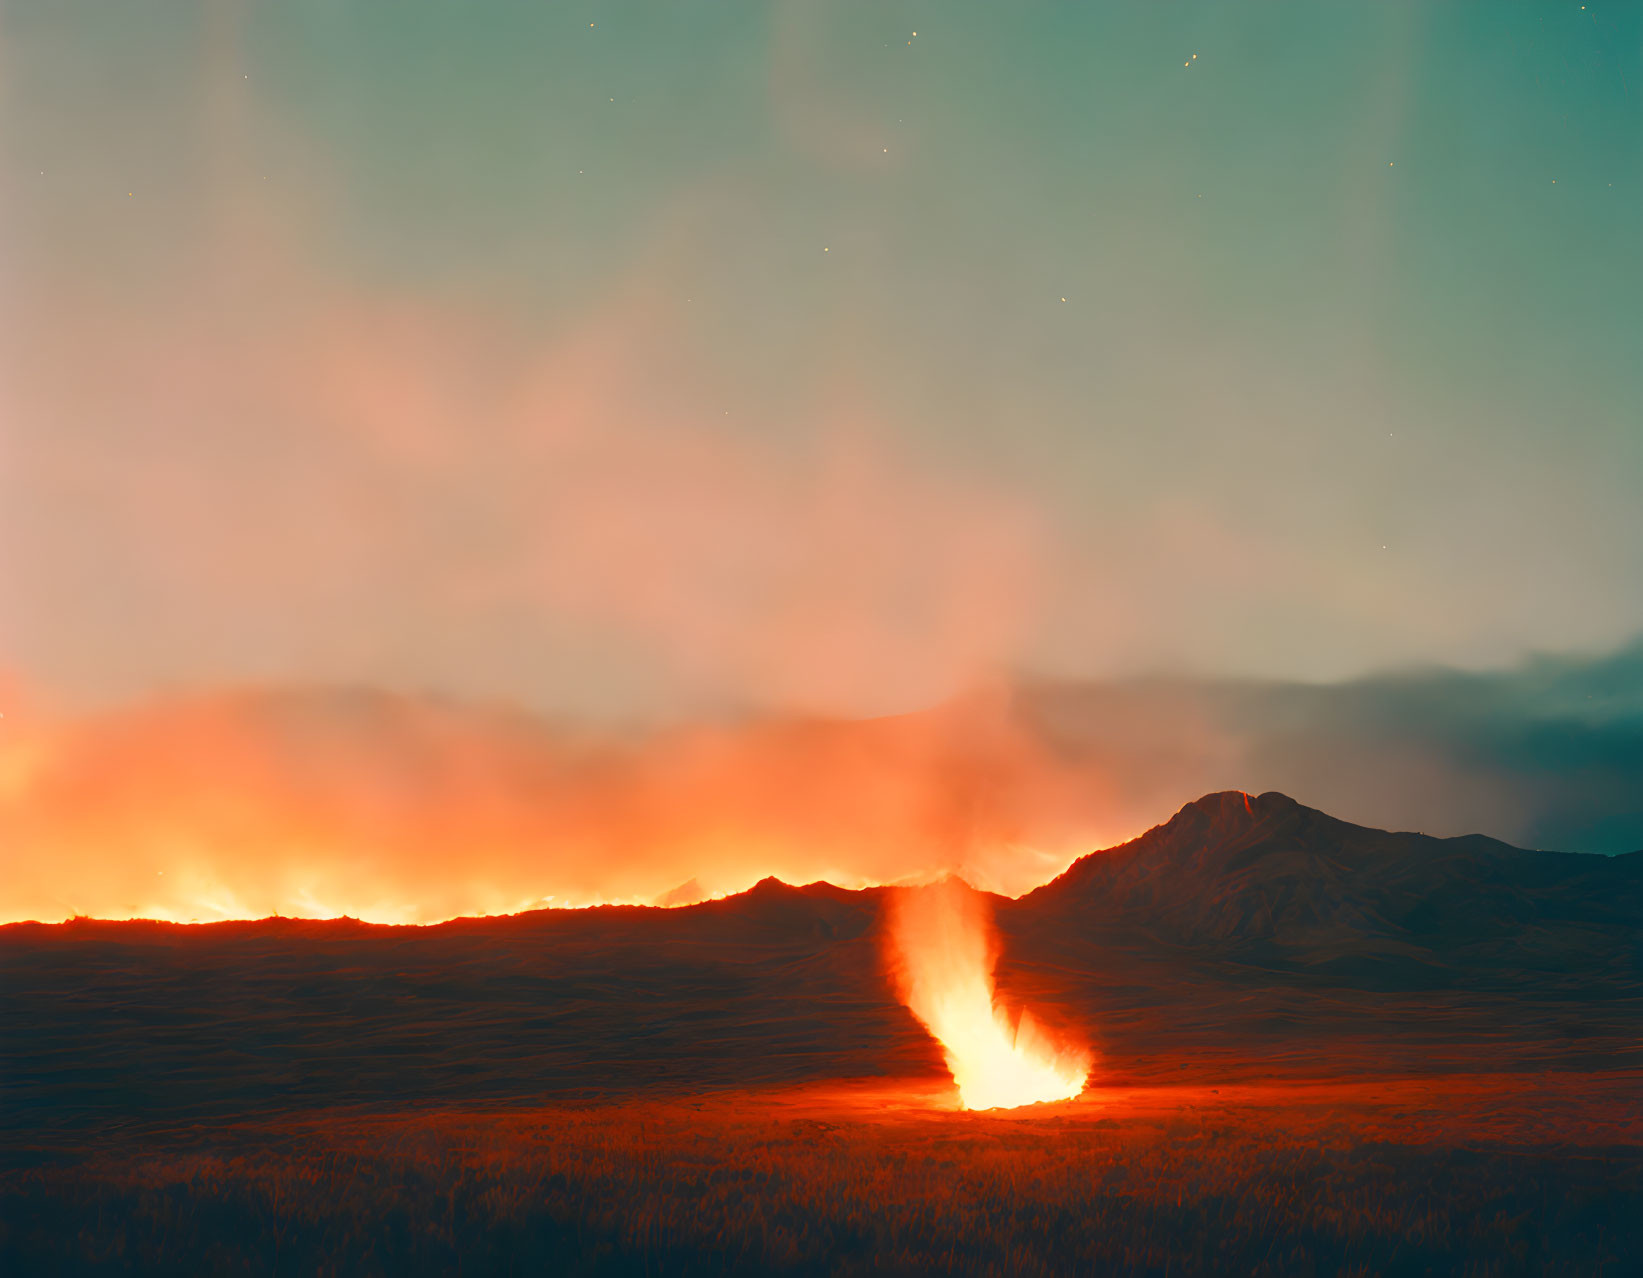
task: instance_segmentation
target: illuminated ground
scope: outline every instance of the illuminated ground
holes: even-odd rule
[[[951,1087],[938,1083],[837,1085],[600,1105],[290,1115],[279,1122],[113,1135],[86,1159],[11,1170],[0,1183],[0,1242],[20,1272],[587,1273],[1331,1273],[1624,1274],[1643,1244],[1643,1095],[1638,1077],[1567,1075],[1313,1082],[1270,1086],[1098,1088],[1077,1101],[985,1114],[958,1112]]]

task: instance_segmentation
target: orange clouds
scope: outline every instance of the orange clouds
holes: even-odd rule
[[[854,723],[796,719],[675,731],[626,740],[558,732],[529,717],[369,692],[227,693],[104,716],[43,736],[10,735],[1,766],[0,833],[6,864],[0,919],[138,915],[176,919],[345,913],[385,922],[412,922],[545,905],[654,900],[694,878],[702,896],[741,890],[769,873],[798,883],[821,878],[850,885],[958,871],[987,886],[1018,892],[1048,878],[1112,830],[1113,795],[1091,771],[1058,761],[1011,722],[1004,702],[978,698],[924,715]]]

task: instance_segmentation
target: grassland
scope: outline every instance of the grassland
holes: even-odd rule
[[[1643,1085],[1636,1076],[1558,1074],[1095,1089],[1076,1102],[983,1114],[955,1112],[950,1090],[936,1083],[829,1085],[592,1105],[303,1113],[220,1127],[126,1127],[72,1157],[45,1149],[0,1175],[0,1266],[9,1274],[427,1274],[966,1273],[1624,1275],[1643,1249]]]

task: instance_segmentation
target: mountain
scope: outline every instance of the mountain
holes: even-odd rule
[[[1006,941],[1000,988],[1025,1003],[1056,999],[1071,1022],[1093,1025],[1114,1058],[1144,1072],[1175,1058],[1276,1070],[1351,1068],[1357,1059],[1399,1070],[1643,1066],[1643,852],[1611,857],[1519,849],[1481,836],[1442,838],[1375,830],[1339,821],[1275,792],[1254,797],[1237,791],[1206,795],[1128,844],[1085,856],[1058,879],[996,911]]]
[[[1440,983],[1464,970],[1473,980],[1518,980],[1524,973],[1600,982],[1638,976],[1643,922],[1643,852],[1611,857],[1524,850],[1481,836],[1435,838],[1416,833],[1391,833],[1348,824],[1275,793],[1253,796],[1234,791],[1207,795],[1132,842],[1082,858],[1058,879],[1023,898],[1015,907],[1039,919],[1042,927],[1080,931],[1098,927],[1221,956],[1296,968],[1332,968],[1346,982],[1404,981]]]
[[[111,1120],[168,1122],[291,1107],[491,1102],[789,1084],[806,1080],[939,1074],[940,1052],[892,993],[881,954],[882,889],[799,888],[770,878],[739,896],[673,909],[610,907],[461,920],[424,928],[281,919],[191,926],[90,921],[0,926],[0,1129],[81,1129]],[[1529,851],[1482,838],[1440,839],[1354,827],[1278,795],[1208,794],[1135,841],[1082,858],[1058,879],[1017,900],[995,898],[1001,998],[1093,1042],[1103,1080],[1520,1069],[1643,1069],[1643,855],[1604,857]]]

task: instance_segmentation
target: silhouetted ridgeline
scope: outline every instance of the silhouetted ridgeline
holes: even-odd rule
[[[313,1106],[673,1092],[831,1078],[940,1073],[938,1051],[894,996],[883,971],[878,927],[882,892],[764,882],[739,897],[678,909],[615,907],[466,920],[420,929],[281,919],[193,926],[88,921],[0,928],[0,1119],[11,1132]],[[1095,1043],[1099,1078],[1223,1078],[1343,1072],[1635,1067],[1643,1063],[1643,855],[1604,857],[1525,851],[1483,838],[1437,839],[1350,826],[1281,796],[1207,795],[1132,843],[1080,859],[1063,877],[1017,901],[995,902],[1005,944],[999,984],[1006,997],[1024,996]]]
[[[1255,797],[1229,791],[1206,796],[1131,843],[1085,857],[1060,878],[1022,899],[1015,909],[1053,932],[1083,936],[1092,924],[1132,937],[1302,973],[1329,973],[1347,986],[1437,988],[1453,985],[1581,989],[1607,993],[1636,987],[1643,916],[1643,852],[1611,857],[1524,850],[1481,836],[1442,839],[1369,829],[1339,821],[1274,792]]]

